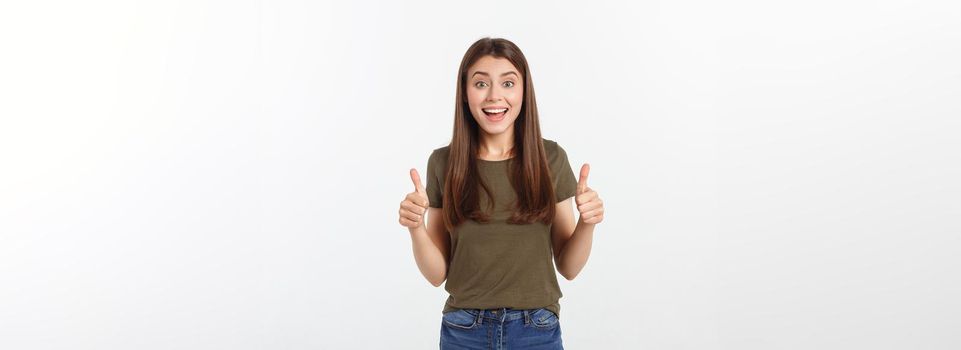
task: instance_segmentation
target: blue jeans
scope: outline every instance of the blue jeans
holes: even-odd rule
[[[440,350],[509,350],[513,349],[554,350],[563,349],[559,320],[553,312],[544,308],[530,309],[520,309],[503,308],[486,310],[472,309],[463,309],[443,313],[440,337]]]

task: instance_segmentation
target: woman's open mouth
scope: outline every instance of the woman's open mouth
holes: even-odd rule
[[[495,122],[503,120],[509,108],[484,108],[482,110],[486,116],[489,121]]]

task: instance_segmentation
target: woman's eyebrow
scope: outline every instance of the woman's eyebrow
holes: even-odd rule
[[[512,71],[511,71],[501,74],[501,77],[508,75],[513,74],[516,76],[519,76],[516,72]],[[486,72],[480,71],[476,71],[472,76],[473,78],[473,75],[477,75],[479,74],[484,75],[489,77],[489,74]]]

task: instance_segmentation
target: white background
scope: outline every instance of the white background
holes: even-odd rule
[[[961,346],[961,274],[958,254],[961,242],[961,6],[955,1],[669,1],[628,3],[487,1],[471,3],[226,1],[86,2],[4,1],[0,11],[0,349],[436,349],[446,291],[431,286],[415,268],[408,231],[397,223],[398,204],[412,188],[407,169],[424,170],[430,151],[446,144],[451,136],[457,66],[467,46],[483,36],[506,37],[521,47],[531,64],[544,135],[565,147],[574,169],[591,163],[591,185],[605,201],[605,221],[597,227],[590,261],[573,282],[561,279],[563,340],[568,349],[955,349]]]

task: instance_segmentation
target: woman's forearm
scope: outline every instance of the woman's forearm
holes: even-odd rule
[[[573,280],[586,264],[592,248],[593,233],[595,224],[587,224],[579,221],[576,226],[574,232],[566,243],[561,251],[559,262],[559,272],[568,280]]]
[[[446,259],[441,251],[436,247],[439,246],[432,241],[424,225],[414,228],[409,228],[412,242],[412,247],[415,260],[418,267],[423,276],[435,287],[440,286],[446,278],[447,268]]]

